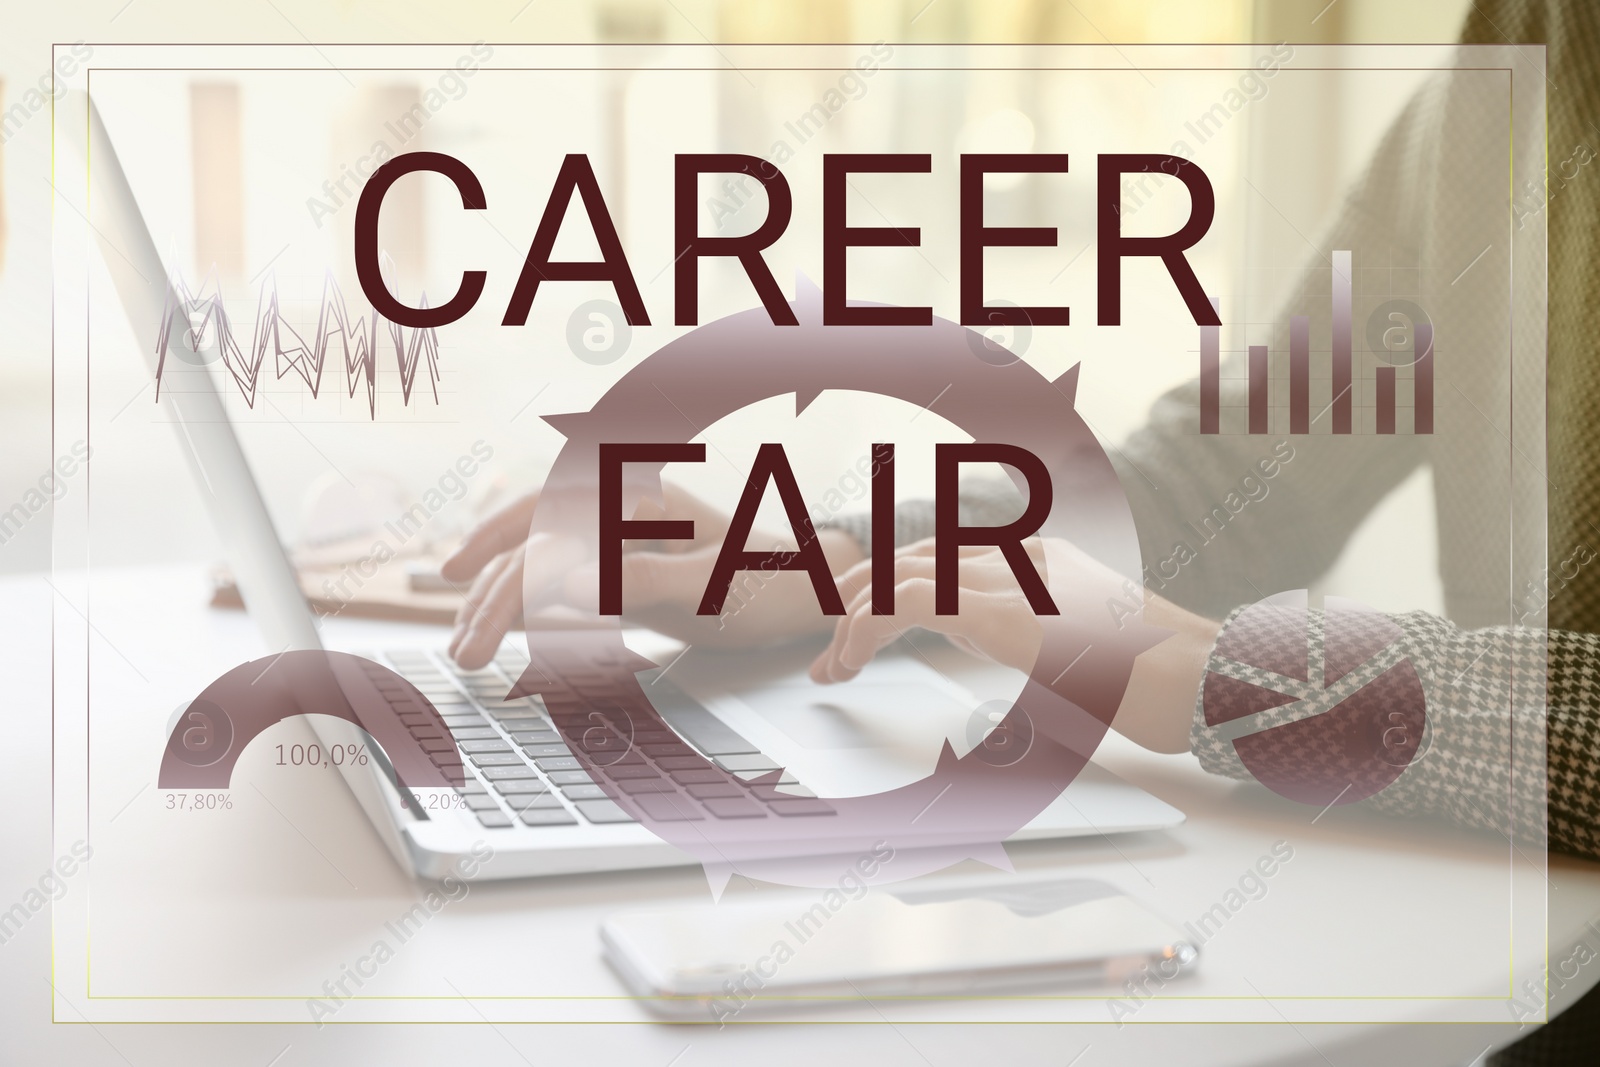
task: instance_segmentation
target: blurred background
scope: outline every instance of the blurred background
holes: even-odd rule
[[[596,72],[583,100],[484,90],[477,72],[495,67],[494,44],[503,41],[655,44],[838,43],[843,66],[874,56],[872,44],[964,42],[1122,44],[1452,42],[1469,0],[1074,0],[830,0],[805,5],[704,0],[626,0],[386,5],[378,16],[346,0],[315,4],[288,1],[182,15],[195,40],[460,41],[460,73],[325,75],[146,75],[97,96],[164,253],[197,293],[210,283],[245,332],[254,325],[264,293],[277,295],[284,320],[311,334],[329,274],[359,316],[367,313],[350,265],[350,233],[360,176],[392,152],[428,149],[462,156],[485,178],[495,222],[468,230],[452,195],[403,187],[386,203],[382,241],[403,296],[447,292],[462,264],[492,258],[490,291],[477,315],[495,320],[544,206],[552,172],[528,152],[531,105],[582,133],[592,159],[655,322],[669,322],[671,283],[667,181],[644,143],[741,145],[761,155],[787,143],[800,234],[815,223],[822,151],[907,150],[893,120],[942,124],[960,151],[1078,151],[1116,139],[1147,152],[1187,140],[1219,192],[1219,218],[1248,216],[1242,177],[1275,191],[1271,207],[1298,230],[1317,235],[1417,79],[1363,80],[1327,93],[1326,126],[1304,142],[1320,159],[1286,161],[1259,147],[1273,141],[1272,108],[1229,110],[1226,129],[1204,143],[1172,125],[1171,114],[1203,115],[1224,92],[1127,111],[1113,98],[1085,98],[1070,78],[976,77],[950,100],[851,108],[872,83],[812,71],[765,76],[756,95],[723,78],[686,80],[670,100],[619,73]],[[378,516],[405,510],[493,425],[495,458],[438,517],[429,535],[448,538],[504,493],[537,481],[561,440],[532,416],[584,408],[648,351],[641,345],[609,357],[617,326],[601,311],[577,320],[581,348],[529,357],[529,339],[570,337],[572,306],[611,290],[567,283],[540,297],[527,329],[441,330],[437,381],[423,360],[406,404],[392,362],[379,365],[376,430],[352,440],[339,427],[373,423],[363,391],[346,397],[342,371],[330,371],[314,404],[296,377],[265,378],[258,404],[230,401],[254,455],[274,457],[264,481],[286,537],[303,543],[341,522],[326,502],[356,485]],[[0,312],[8,326],[0,350],[0,510],[12,509],[74,442],[51,442],[50,283],[51,84],[47,40],[83,43],[57,52],[91,64],[97,41],[150,39],[141,27],[170,25],[178,6],[157,0],[119,1],[0,41]],[[95,366],[97,443],[95,493],[107,516],[148,514],[152,521],[105,525],[93,545],[97,564],[170,563],[215,557],[216,548],[168,428],[161,425],[142,360]],[[1060,267],[1064,290],[1039,284],[1093,239],[1092,206],[1081,196],[1048,258],[1010,257],[1016,279],[991,271],[989,302],[1072,303],[1088,322],[1094,256]],[[1114,445],[1141,423],[1152,399],[1194,373],[1186,359],[1169,359],[1164,371],[1104,384],[1092,417],[1102,440]],[[851,223],[922,225],[930,249],[943,240],[934,216],[954,217],[956,166],[941,159],[910,201],[858,200]],[[955,275],[902,257],[895,276],[852,267],[852,296],[935,304],[936,312],[955,318]],[[995,179],[985,193],[988,225],[1038,224],[1055,179]],[[49,509],[0,527],[0,573],[50,566]],[[1432,529],[1426,471],[1400,486],[1346,555],[1392,528]],[[707,183],[702,232],[746,233],[765,214],[760,195]],[[998,336],[1052,376],[1076,360],[1067,343],[1094,348],[1093,328]],[[1436,607],[1430,569],[1403,558],[1389,576],[1368,557],[1362,581],[1412,607]],[[728,263],[702,269],[701,321],[753,305],[753,294]],[[804,146],[804,116],[832,90],[845,97],[818,148]],[[857,444],[843,440],[801,484],[824,489],[846,468]],[[1166,233],[1185,201],[1155,193],[1142,226]],[[723,428],[730,451],[773,414],[755,410]],[[796,270],[819,274],[810,250],[772,263],[786,291]],[[108,305],[95,326],[143,350]],[[865,423],[864,410],[844,406],[818,414],[839,427]],[[557,244],[557,255],[592,256],[581,242]],[[1321,180],[1275,183],[1274,167]],[[1105,94],[1106,79],[1091,79],[1083,91]],[[943,437],[942,420],[928,419],[927,436]],[[1278,264],[1286,288],[1295,264]]]

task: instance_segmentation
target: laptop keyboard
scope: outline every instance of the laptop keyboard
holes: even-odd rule
[[[411,648],[366,655],[401,674],[437,707],[448,737],[428,718],[409,727],[414,737],[436,761],[454,748],[464,765],[465,781],[456,789],[460,805],[472,811],[482,825],[490,829],[633,823],[638,813],[660,821],[760,819],[832,815],[834,810],[785,772],[776,782],[751,782],[780,768],[715,715],[660,678],[660,669],[638,675],[650,689],[650,704],[673,729],[637,730],[632,725],[646,720],[627,708],[640,699],[636,687],[606,688],[602,669],[590,674],[567,672],[562,684],[581,701],[571,710],[553,716],[539,697],[501,700],[530,662],[518,649],[502,648],[488,667],[463,671],[444,654]]]

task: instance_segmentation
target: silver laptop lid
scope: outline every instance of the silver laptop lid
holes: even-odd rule
[[[316,625],[208,368],[211,359],[193,361],[169,360],[162,370],[163,401],[171,404],[183,449],[211,519],[223,542],[245,605],[272,651],[322,648]],[[178,300],[113,145],[92,102],[85,101],[89,115],[89,146],[93,231],[127,317],[155,374],[158,355],[156,343],[166,302]],[[214,335],[203,353],[217,344]]]
[[[188,463],[220,538],[243,600],[272,653],[322,649],[316,619],[300,589],[296,572],[283,546],[208,367],[214,360],[200,359],[191,363],[175,359],[162,368],[163,403],[171,403]],[[92,230],[136,338],[149,343],[144,351],[153,375],[159,359],[156,344],[165,307],[177,298],[116,151],[96,109],[85,96],[71,93],[88,111],[88,144],[83,146],[90,162]],[[401,827],[429,819],[424,811],[403,802],[394,768],[378,743],[344,718],[317,716],[310,720],[313,730],[323,742],[367,743],[373,756],[369,765],[343,764],[338,771],[399,863],[414,872],[412,858],[399,833]]]

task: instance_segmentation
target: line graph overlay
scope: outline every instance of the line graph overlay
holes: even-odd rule
[[[355,398],[358,388],[364,391],[370,418],[376,418],[376,381],[381,354],[391,356],[400,379],[402,402],[409,405],[420,370],[425,370],[427,387],[437,405],[440,376],[438,339],[434,328],[406,329],[374,312],[352,320],[343,294],[330,272],[324,277],[315,330],[309,343],[284,313],[274,274],[262,281],[248,353],[240,344],[213,269],[196,293],[176,271],[170,278],[157,338],[156,402],[170,356],[192,362],[194,355],[213,350],[249,408],[254,408],[262,383],[262,372],[270,352],[273,381],[295,373],[315,399],[321,391],[324,371],[330,354],[342,364],[347,397]],[[429,304],[424,293],[418,305],[425,309]]]

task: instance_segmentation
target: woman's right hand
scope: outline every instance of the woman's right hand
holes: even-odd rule
[[[695,524],[692,540],[625,541],[622,568],[624,618],[685,641],[728,647],[777,643],[830,628],[833,621],[822,614],[808,576],[804,572],[737,573],[721,616],[701,616],[697,612],[728,528],[728,515],[680,488],[664,483],[661,502],[642,500],[633,519],[689,519]],[[461,666],[471,669],[487,664],[505,636],[523,619],[526,595],[536,605],[545,600],[594,609],[598,579],[596,565],[576,538],[541,531],[528,541],[529,528],[540,496],[535,492],[522,497],[477,526],[441,567],[441,576],[455,584],[469,583],[448,651]],[[826,529],[818,535],[833,572],[840,573],[861,558],[860,548],[848,534]],[[753,530],[749,545],[793,547],[791,539]]]

